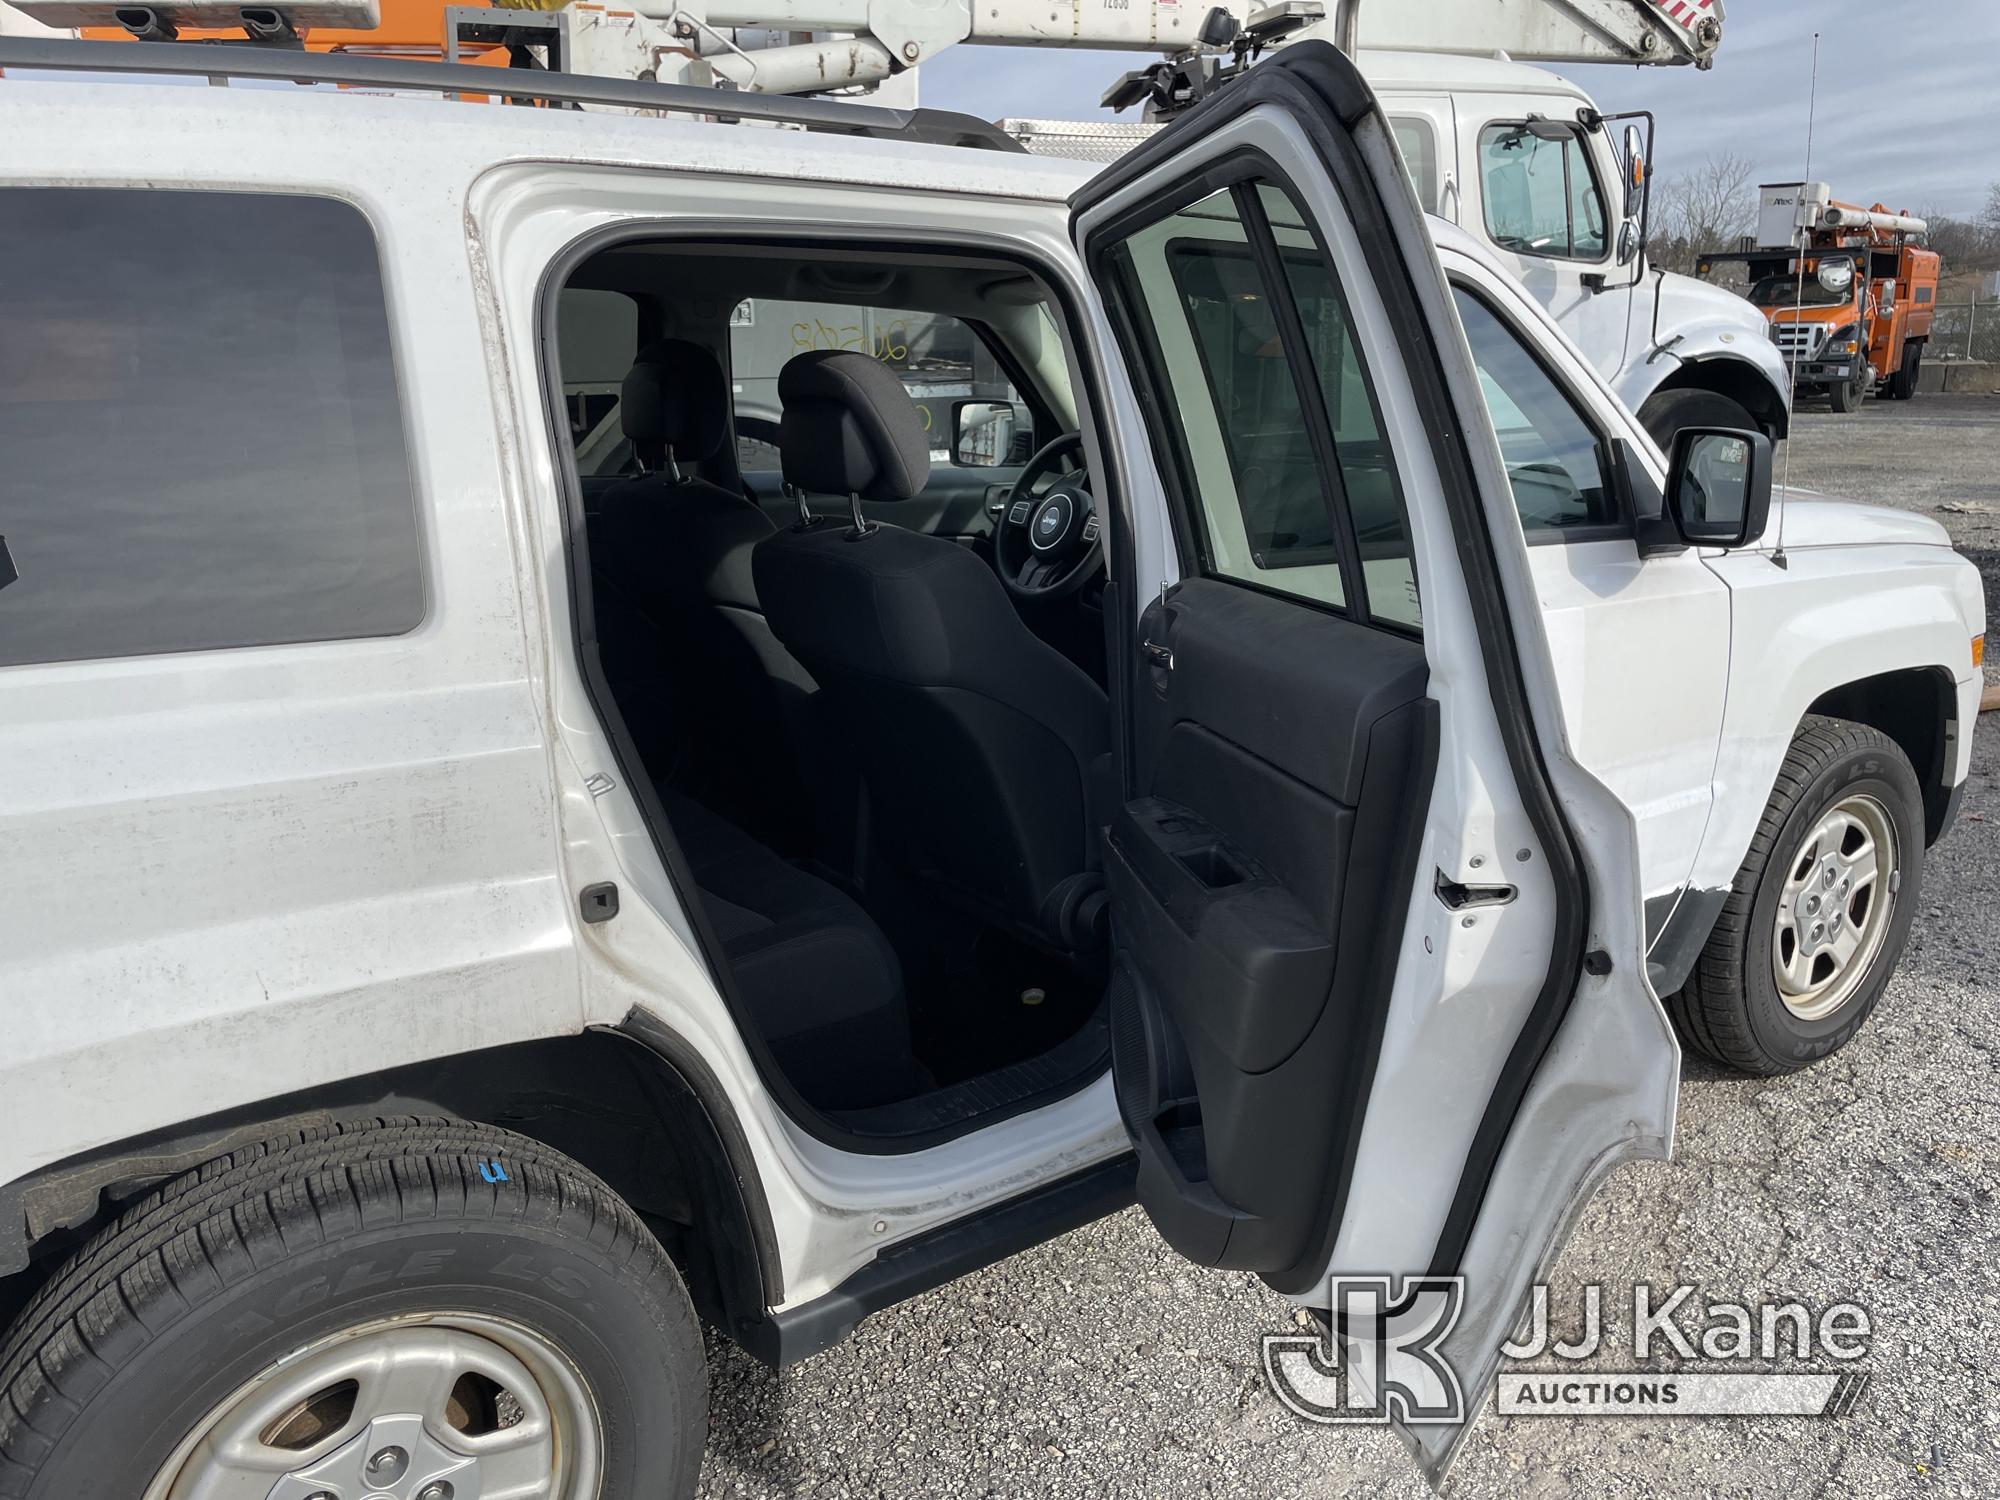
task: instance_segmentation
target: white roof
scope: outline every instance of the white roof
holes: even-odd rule
[[[1021,153],[681,118],[644,117],[597,111],[527,109],[462,102],[433,95],[242,83],[216,88],[156,79],[103,82],[12,73],[0,82],[0,133],[14,161],[35,163],[37,177],[126,182],[149,179],[337,190],[413,173],[462,187],[491,165],[510,160],[542,159],[913,188],[1060,202],[1091,174],[1083,164]]]
[[[1364,48],[1359,52],[1356,65],[1375,90],[1442,92],[1490,92],[1560,94],[1586,104],[1592,102],[1581,87],[1547,68],[1517,62],[1503,56],[1473,56],[1422,52],[1374,51]]]

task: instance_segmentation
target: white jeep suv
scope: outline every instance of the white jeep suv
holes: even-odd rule
[[[1690,428],[1662,455],[1535,302],[1463,233],[1426,220],[1367,87],[1330,47],[1292,47],[1100,175],[1011,152],[977,121],[735,95],[723,124],[710,93],[492,68],[479,90],[684,113],[673,119],[408,97],[466,89],[458,67],[235,48],[6,40],[0,65],[358,82],[374,92],[0,80],[0,581],[0,1496],[12,1500],[449,1500],[687,1495],[705,1440],[701,1319],[774,1364],[827,1348],[871,1311],[1134,1200],[1178,1251],[1323,1308],[1329,1272],[1462,1276],[1465,1309],[1443,1350],[1475,1404],[1540,1265],[1610,1167],[1669,1150],[1682,1039],[1753,1072],[1801,1067],[1849,1038],[1881,996],[1968,766],[1985,608],[1976,575],[1924,519],[1773,492],[1762,433]],[[778,326],[785,351],[762,430],[740,424],[732,350]],[[1463,1427],[1422,1426],[1412,1441],[1435,1473]]]

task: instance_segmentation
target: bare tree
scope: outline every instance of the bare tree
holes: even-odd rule
[[[1757,207],[1753,183],[1755,165],[1749,158],[1730,153],[1710,154],[1698,168],[1666,178],[1657,185],[1652,207],[1651,248],[1655,262],[1674,270],[1689,271],[1701,252],[1734,248],[1736,241],[1753,229]]]
[[[1927,222],[1926,245],[1942,256],[1945,272],[1978,272],[2000,267],[2000,217],[1990,205],[1988,211],[1976,218],[1959,218],[1935,207],[1922,207],[1917,215]],[[2000,184],[1996,184],[1995,195],[2000,198]]]

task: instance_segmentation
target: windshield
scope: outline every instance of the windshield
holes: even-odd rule
[[[1800,299],[1801,283],[1797,270],[1793,269],[1780,274],[1768,275],[1757,280],[1749,290],[1749,300],[1758,307],[1778,307],[1791,306]],[[1845,305],[1853,299],[1852,286],[1837,291],[1830,291],[1819,281],[1817,264],[1808,264],[1803,279],[1803,305],[1811,307],[1829,307]]]

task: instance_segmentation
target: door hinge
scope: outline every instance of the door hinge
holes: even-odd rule
[[[1471,884],[1453,881],[1440,869],[1435,872],[1434,890],[1437,897],[1446,908],[1452,911],[1509,904],[1516,899],[1518,892],[1516,886],[1509,884]]]

